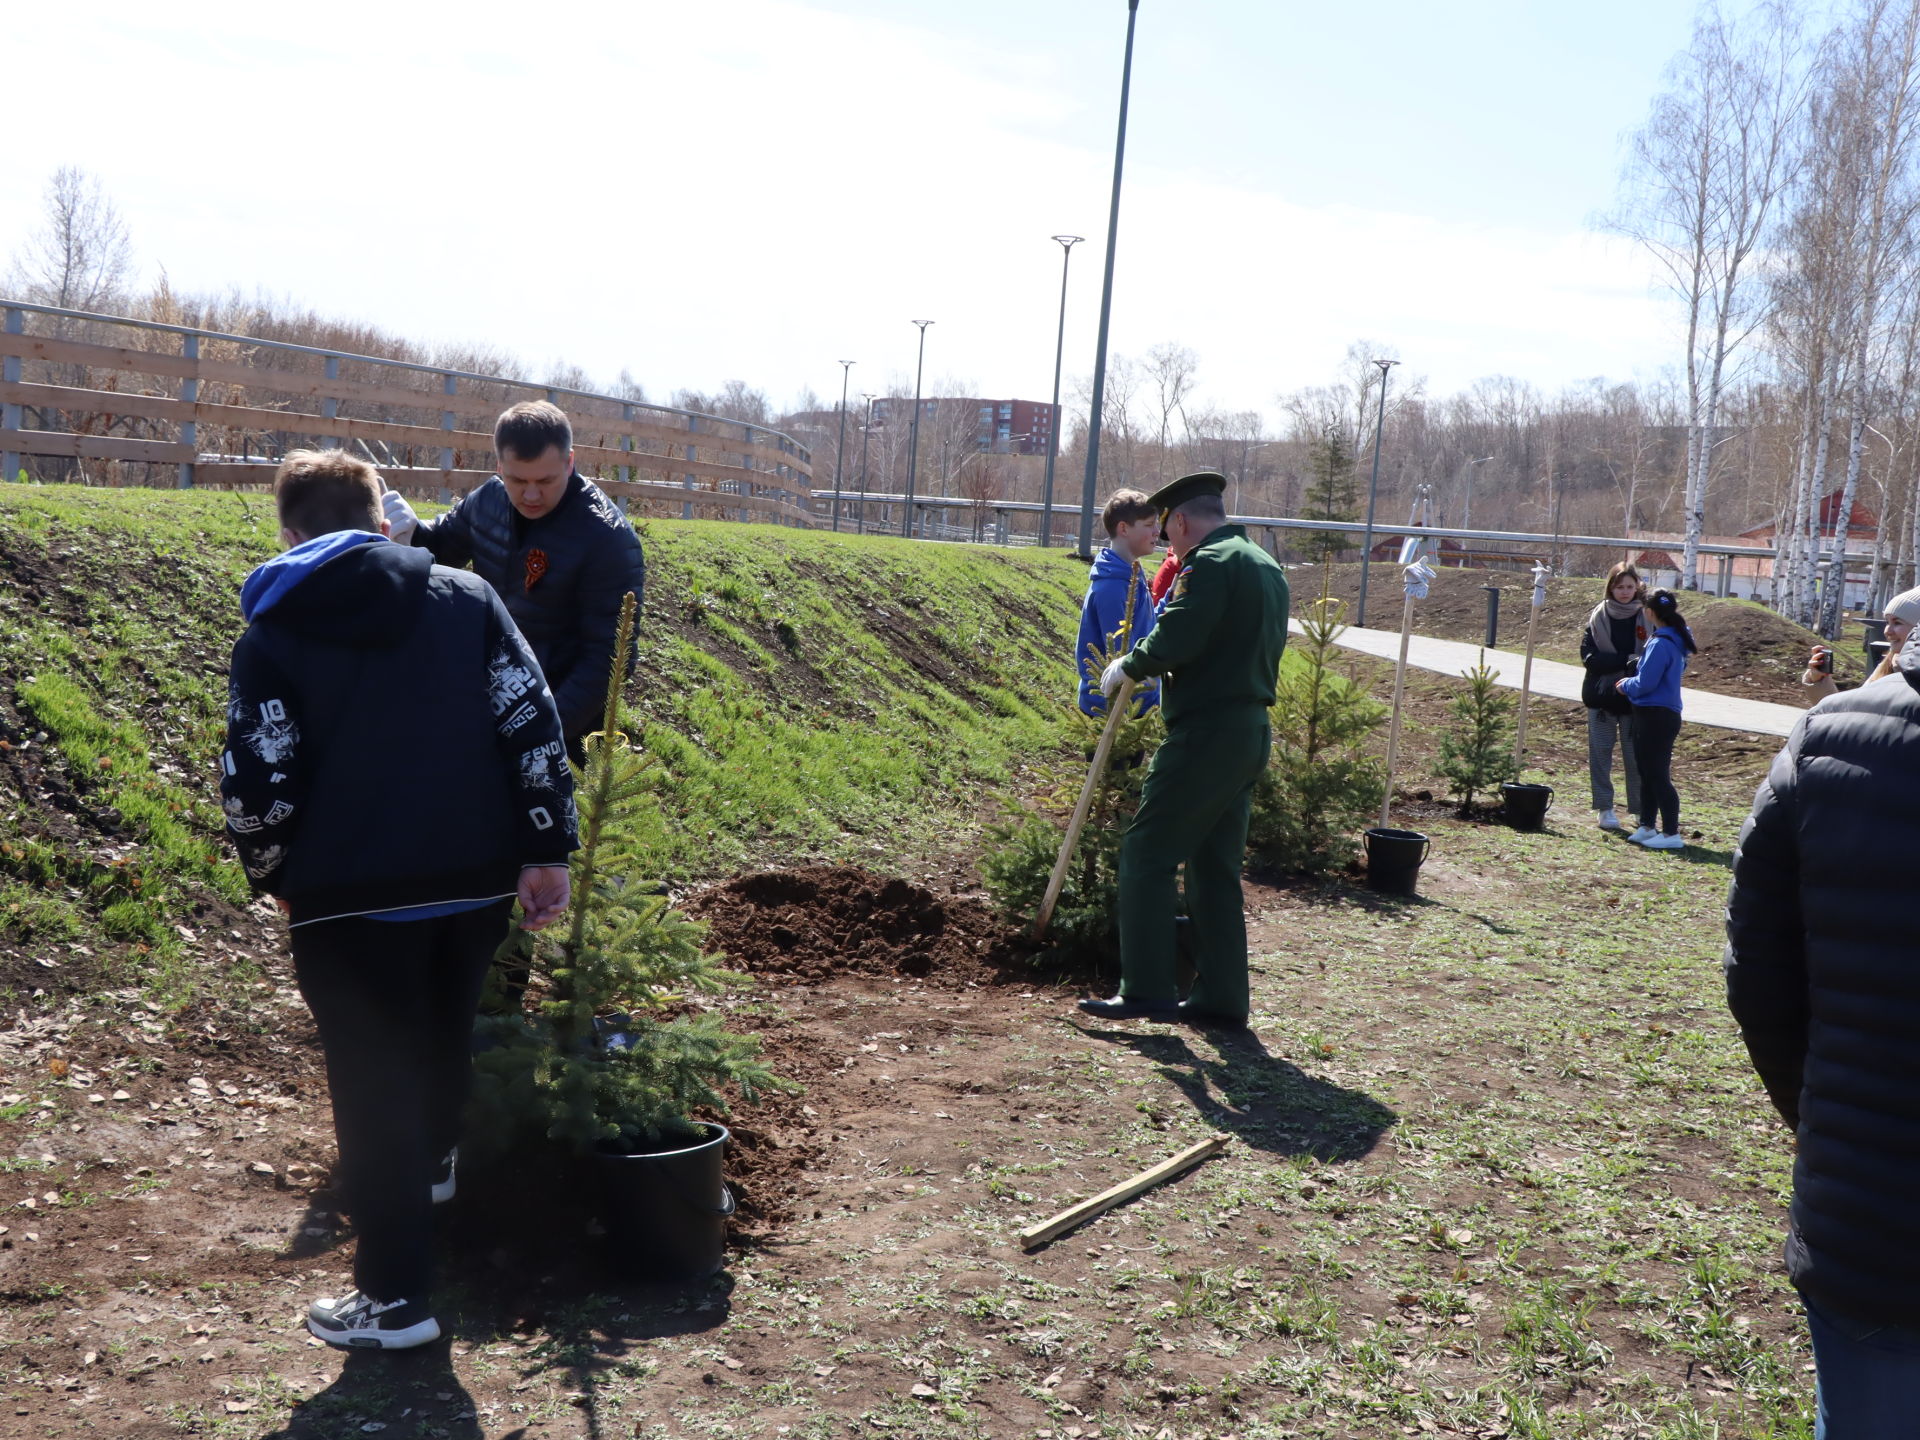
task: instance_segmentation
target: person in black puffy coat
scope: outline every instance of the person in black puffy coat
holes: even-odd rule
[[[1920,845],[1920,652],[1911,641],[1898,658],[1895,677],[1823,700],[1798,721],[1759,789],[1735,853],[1724,962],[1728,1001],[1765,1091],[1797,1141],[1786,1266],[1806,1304],[1814,1347],[1822,1434],[1832,1440],[1920,1435],[1920,1230],[1920,977],[1909,920],[1897,898],[1911,885],[1911,857]]]
[[[383,502],[394,540],[426,548],[439,563],[457,568],[468,564],[496,590],[538,659],[554,695],[570,750],[579,759],[581,739],[601,724],[621,601],[629,590],[644,600],[644,558],[637,534],[607,495],[574,468],[572,428],[564,413],[549,402],[535,400],[508,408],[494,426],[497,475],[467,494],[452,510],[430,522],[421,522],[403,498],[388,490]]]

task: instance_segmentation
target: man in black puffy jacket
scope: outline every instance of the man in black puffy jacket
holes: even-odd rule
[[[621,602],[629,590],[644,599],[644,559],[637,535],[607,495],[575,469],[571,425],[563,412],[546,401],[518,403],[500,415],[494,430],[497,473],[433,522],[421,522],[401,496],[387,491],[383,506],[395,540],[426,548],[440,564],[456,567],[469,565],[494,588],[531,646],[551,686],[567,741],[578,759],[580,739],[601,724]]]
[[[1806,1303],[1814,1348],[1822,1432],[1830,1440],[1920,1436],[1920,963],[1902,896],[1912,884],[1912,858],[1920,849],[1920,652],[1910,645],[1899,657],[1897,674],[1822,701],[1799,721],[1760,787],[1735,855],[1724,961],[1729,1004],[1768,1096],[1797,1139],[1787,1256],[1788,1271]]]
[[[541,672],[498,597],[482,580],[382,538],[381,481],[371,466],[342,452],[295,451],[280,466],[275,495],[287,551],[250,574],[240,597],[248,627],[234,647],[221,789],[228,829],[254,891],[274,896],[289,919],[295,977],[320,1031],[340,1151],[338,1180],[359,1233],[353,1293],[315,1302],[307,1314],[311,1333],[338,1347],[398,1349],[427,1343],[440,1333],[430,1305],[431,1205],[453,1192],[452,1154],[470,1078],[470,1039],[481,983],[518,897],[526,929],[539,929],[566,909],[576,826],[571,778],[555,709]],[[394,756],[407,761],[406,784],[392,783]]]

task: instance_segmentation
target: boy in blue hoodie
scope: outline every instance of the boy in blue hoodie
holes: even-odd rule
[[[410,1349],[440,1336],[430,1305],[431,1205],[453,1195],[452,1150],[470,1078],[470,1037],[482,980],[518,897],[526,929],[540,929],[566,910],[576,816],[560,718],[539,666],[495,592],[479,577],[435,564],[430,553],[389,542],[377,471],[343,452],[291,452],[274,483],[285,553],[251,573],[241,591],[247,628],[234,647],[221,786],[227,828],[254,892],[272,896],[288,918],[295,978],[316,1022],[325,1058],[339,1153],[337,1181],[359,1234],[352,1293],[312,1304],[306,1322],[313,1335],[341,1348]]]
[[[1126,653],[1153,629],[1155,613],[1147,582],[1139,570],[1140,561],[1153,550],[1158,538],[1159,517],[1143,492],[1123,488],[1111,495],[1102,512],[1102,524],[1110,538],[1090,569],[1076,648],[1076,666],[1079,676],[1079,709],[1088,716],[1105,716],[1107,700],[1096,682],[1110,659]],[[1134,694],[1136,713],[1144,713],[1158,701],[1157,681],[1139,685]]]

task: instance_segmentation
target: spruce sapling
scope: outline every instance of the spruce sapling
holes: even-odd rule
[[[632,835],[651,789],[651,758],[636,750],[621,727],[621,703],[634,621],[635,597],[629,593],[622,606],[602,728],[585,740],[586,762],[576,782],[580,846],[572,858],[572,901],[562,937],[536,946],[532,970],[546,982],[534,1017],[502,1017],[486,1023],[501,1042],[477,1062],[476,1100],[509,1112],[498,1120],[517,1121],[582,1152],[597,1147],[634,1151],[698,1137],[691,1113],[702,1107],[727,1115],[729,1091],[750,1102],[769,1092],[794,1091],[759,1059],[759,1040],[728,1033],[717,1014],[682,1014],[663,1021],[660,1014],[683,1006],[687,994],[720,992],[735,977],[701,946],[706,928],[673,909],[658,889],[626,872],[637,849]]]
[[[1282,665],[1272,709],[1273,749],[1269,766],[1256,783],[1249,835],[1250,848],[1263,859],[1283,869],[1322,875],[1345,865],[1353,856],[1357,835],[1381,804],[1383,777],[1381,761],[1367,751],[1367,744],[1389,714],[1357,681],[1334,670],[1334,660],[1344,604],[1323,592],[1306,610],[1300,619],[1301,631],[1288,646],[1290,663]]]
[[[1469,813],[1475,794],[1491,790],[1517,773],[1511,716],[1515,705],[1514,698],[1498,689],[1495,671],[1486,664],[1483,650],[1479,665],[1463,674],[1469,689],[1450,704],[1456,722],[1441,737],[1436,772],[1447,781],[1460,800],[1460,814]]]

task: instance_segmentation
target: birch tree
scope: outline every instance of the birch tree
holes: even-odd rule
[[[1705,504],[1719,409],[1733,359],[1759,322],[1756,253],[1795,171],[1794,124],[1800,110],[1800,28],[1795,0],[1770,0],[1736,25],[1710,0],[1697,17],[1690,45],[1669,70],[1669,89],[1655,99],[1648,122],[1635,134],[1623,185],[1625,201],[1612,224],[1651,254],[1684,309],[1688,436],[1684,490],[1682,586],[1698,589],[1698,551],[1705,531]]]
[[[1900,269],[1910,262],[1915,200],[1913,166],[1920,119],[1920,0],[1863,0],[1835,57],[1833,120],[1849,174],[1845,191],[1859,209],[1849,233],[1854,242],[1846,270],[1851,328],[1849,427],[1846,465],[1819,619],[1821,633],[1830,639],[1837,633],[1844,601],[1847,538],[1859,484],[1880,351],[1884,349],[1879,329]]]

